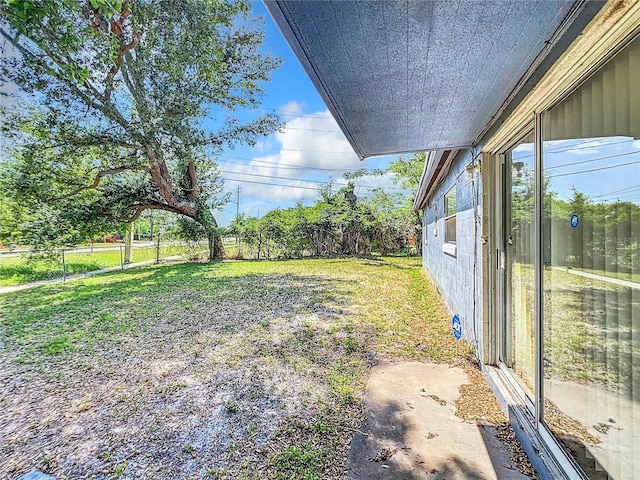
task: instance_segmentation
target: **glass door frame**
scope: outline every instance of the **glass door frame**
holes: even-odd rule
[[[570,472],[571,478],[587,479],[585,474],[571,457],[570,458],[543,420],[544,411],[543,342],[543,317],[544,301],[543,278],[544,261],[543,254],[543,170],[542,143],[542,113],[534,113],[534,118],[515,134],[495,153],[488,154],[487,158],[493,166],[490,174],[491,180],[487,186],[491,193],[488,197],[487,227],[490,234],[489,249],[489,262],[492,273],[489,283],[491,290],[488,312],[491,317],[489,324],[492,332],[488,360],[499,368],[523,410],[528,411],[531,424],[555,460],[564,472]],[[534,386],[533,399],[529,396],[516,378],[515,374],[502,360],[504,356],[504,321],[507,305],[505,284],[506,276],[502,269],[502,261],[507,262],[504,246],[506,223],[505,189],[510,185],[506,180],[506,153],[528,134],[534,132],[534,288],[534,326],[535,330],[534,351]]]
[[[522,404],[534,418],[535,428],[539,429],[543,406],[542,347],[542,327],[541,323],[542,301],[541,289],[542,273],[541,253],[542,249],[542,210],[541,205],[542,193],[541,182],[542,176],[540,137],[540,115],[536,114],[534,119],[518,132],[497,154],[493,155],[495,168],[494,181],[495,181],[494,214],[494,251],[496,252],[494,313],[495,327],[495,364],[505,373],[510,385],[517,394]],[[509,265],[510,260],[507,245],[507,229],[510,222],[511,207],[509,203],[511,183],[507,162],[507,152],[515,146],[525,137],[533,132],[534,135],[534,292],[534,328],[535,332],[534,345],[534,384],[533,397],[527,393],[512,370],[503,360],[507,356],[506,348],[505,327],[507,316],[510,310],[510,301],[507,284],[510,280]]]

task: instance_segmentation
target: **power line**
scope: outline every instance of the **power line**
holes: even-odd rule
[[[608,166],[591,169],[574,172],[564,173],[565,174],[550,175],[549,178],[553,178],[579,174],[592,172],[621,167],[640,163],[640,159],[638,161],[623,163],[615,165],[608,165]],[[633,152],[636,153],[638,152]]]
[[[612,155],[594,158],[581,161],[562,164],[555,166],[544,166],[545,170],[556,170],[561,168],[595,162],[608,159],[639,154],[640,150],[635,150],[637,151],[628,152]],[[603,167],[561,174],[551,175],[548,177],[553,178],[596,171],[639,163],[640,161],[635,161],[633,162],[629,162],[616,165],[610,165]],[[526,157],[524,156],[520,157],[517,157],[518,160]]]
[[[306,114],[290,112],[285,110],[274,108],[265,107],[261,107],[251,108],[252,111],[259,110],[270,113],[277,113],[284,116],[289,116],[306,118],[329,119],[334,119],[330,113],[324,114]]]
[[[597,144],[601,141],[599,139],[595,139],[584,143],[577,143],[573,145],[568,148],[548,148],[543,150],[543,155],[550,153],[559,153],[572,152],[577,150],[592,149],[602,147],[606,147],[636,141],[633,139],[626,139],[622,141],[613,142],[607,143],[603,143]],[[525,155],[521,155],[513,158],[514,160],[519,159],[530,158],[534,156],[534,152],[530,152]],[[533,145],[530,149],[533,150]],[[595,143],[595,145],[591,144]]]
[[[291,185],[292,184],[286,185],[273,183],[254,181],[247,180],[241,179],[234,179],[228,178],[225,180],[231,181],[235,181],[245,183],[249,183],[266,185],[273,186],[279,186],[289,188],[293,188],[311,190],[317,191],[317,187],[307,187],[303,186]]]
[[[558,149],[549,148],[545,150],[545,153],[553,153],[568,152],[576,150],[580,150],[593,148],[604,147],[626,143],[633,141],[633,139],[626,139],[622,141],[613,142],[607,143],[598,143],[602,141],[599,139],[595,139],[590,141],[584,142],[578,142],[572,146],[567,149],[562,148],[558,147]]]
[[[317,132],[334,133],[342,133],[341,131],[337,130],[333,130],[315,129],[305,128],[291,127],[287,125],[285,125],[284,129],[303,131]]]
[[[316,150],[294,149],[282,148],[266,147],[262,147],[263,150],[267,150],[290,151],[294,152],[317,153],[327,153],[332,154],[351,155],[356,156],[355,152],[348,152],[328,151]]]
[[[319,187],[313,187],[301,186],[289,184],[282,184],[266,182],[255,181],[243,179],[225,178],[225,181],[245,183],[251,183],[264,185],[303,189],[317,191]],[[380,187],[357,185],[353,185],[357,188],[364,188],[372,190],[374,189],[381,188],[383,189],[387,187]],[[333,185],[345,186],[348,184],[341,184],[333,183]],[[301,181],[309,181],[307,180],[298,180]],[[392,188],[397,188],[395,187],[389,187]],[[274,178],[279,178],[278,176]]]
[[[340,172],[353,171],[357,171],[361,169],[350,168],[348,169],[337,169],[317,167],[298,166],[284,163],[275,162],[271,162],[263,160],[255,159],[251,159],[242,157],[232,156],[227,157],[242,160],[246,160],[252,162],[259,163],[276,166],[281,168],[290,169],[309,170],[332,171]],[[230,160],[218,160],[219,162],[230,163],[241,165],[249,166],[248,164],[229,161]]]
[[[312,183],[325,184],[329,183],[331,180],[324,181],[296,178],[266,175],[262,174],[257,174],[246,172],[236,172],[220,170],[219,169],[220,173],[231,174],[249,175],[253,177],[259,177],[276,179],[283,180],[299,181]],[[398,187],[385,187],[379,186],[359,185],[353,184],[356,186],[366,188],[386,188],[396,190],[404,190]],[[349,183],[332,182],[333,185],[343,186],[347,186]]]
[[[632,201],[626,199],[638,199],[635,201],[640,201],[640,192],[636,192],[628,194],[627,194],[620,196],[616,196],[615,199],[616,201],[625,200],[625,201],[631,203],[635,203]]]
[[[544,168],[553,169],[557,169],[581,164],[590,163],[603,160],[631,155],[640,153],[640,151],[633,151],[624,153],[601,157],[585,160],[577,162],[567,163],[556,166],[549,166]]]
[[[253,177],[259,177],[276,179],[283,180],[300,181],[312,183],[325,184],[329,181],[308,180],[297,178],[274,176],[259,174],[241,172],[237,172],[227,171],[220,170],[220,173],[230,174],[249,175]]]
[[[613,195],[619,193],[640,189],[640,185],[636,185],[634,186],[633,186],[617,190],[603,194],[598,195],[590,197],[591,198],[600,198],[606,196]]]

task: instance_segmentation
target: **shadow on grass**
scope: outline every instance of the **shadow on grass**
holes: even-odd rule
[[[12,395],[10,404],[0,414],[0,434],[18,426],[24,435],[13,435],[11,443],[0,447],[0,470],[17,477],[28,467],[40,468],[60,478],[80,472],[100,475],[117,471],[126,478],[206,476],[215,470],[221,478],[235,478],[239,468],[262,476],[266,464],[271,478],[316,478],[335,461],[338,470],[344,444],[346,408],[358,408],[353,394],[366,366],[364,349],[349,329],[342,330],[337,304],[344,306],[352,285],[345,281],[304,274],[242,274],[222,263],[172,265],[121,272],[62,285],[56,284],[3,296],[3,330],[8,333],[0,364],[9,366],[0,377],[0,386],[22,385],[27,377],[37,380]],[[340,406],[329,410],[309,403],[327,390]],[[32,361],[11,365],[10,356],[32,349]],[[62,373],[51,393],[45,393],[51,374]],[[29,454],[42,451],[52,452],[37,458]],[[75,365],[88,360],[89,371]],[[76,413],[69,415],[69,405],[76,405]],[[87,398],[84,407],[72,402]],[[30,405],[26,415],[20,407]],[[28,425],[45,425],[35,430]],[[52,396],[59,401],[47,403]]]
[[[389,267],[402,270],[409,270],[421,265],[421,257],[417,256],[383,256],[372,254],[371,255],[341,256],[327,258],[321,259],[327,263],[342,263],[346,260],[351,260],[355,259],[365,265],[375,267]],[[394,258],[398,260],[398,262],[393,262]],[[416,263],[408,263],[413,261]]]
[[[94,346],[98,343],[110,344],[132,332],[149,330],[160,324],[174,324],[191,331],[211,330],[224,333],[282,314],[328,310],[336,302],[344,305],[346,296],[350,294],[350,285],[341,280],[295,274],[265,273],[261,274],[247,273],[240,274],[223,263],[190,263],[138,269],[102,275],[66,284],[55,284],[7,294],[0,297],[0,305],[5,313],[0,321],[8,349],[32,353],[56,354]]]

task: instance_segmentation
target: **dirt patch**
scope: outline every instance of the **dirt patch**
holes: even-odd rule
[[[316,461],[314,468],[330,478],[340,478],[349,440],[361,416],[358,385],[368,366],[361,333],[344,325],[349,312],[337,314],[334,302],[342,299],[330,279],[289,276],[268,277],[241,277],[213,293],[185,288],[151,300],[163,302],[162,315],[151,318],[126,332],[117,342],[106,341],[93,349],[48,356],[32,351],[30,361],[17,361],[18,352],[0,357],[2,389],[0,423],[0,470],[11,479],[36,467],[58,478],[239,478],[243,473],[278,478],[278,461],[296,445],[315,442]],[[318,293],[333,291],[332,301],[318,301]],[[304,465],[305,457],[288,459]],[[252,289],[256,295],[239,295]]]

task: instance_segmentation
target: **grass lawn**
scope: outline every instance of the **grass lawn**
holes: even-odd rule
[[[26,256],[0,256],[0,286],[10,286],[61,277],[63,276],[61,254],[48,258],[30,258]],[[121,249],[103,249],[97,248],[92,252],[84,252],[65,253],[65,261],[68,275],[88,272],[121,265]],[[134,247],[133,256],[133,263],[142,262],[156,259],[156,247]],[[191,251],[186,247],[181,245],[167,245],[160,248],[160,259],[186,254]]]
[[[377,357],[440,361],[450,361],[456,352],[449,326],[449,316],[435,288],[421,271],[419,258],[364,258],[260,262],[233,262],[155,266],[114,273],[2,295],[0,305],[0,477],[12,479],[34,468],[62,478],[137,478],[314,479],[343,477],[349,442],[362,421],[362,397],[368,371]]]

